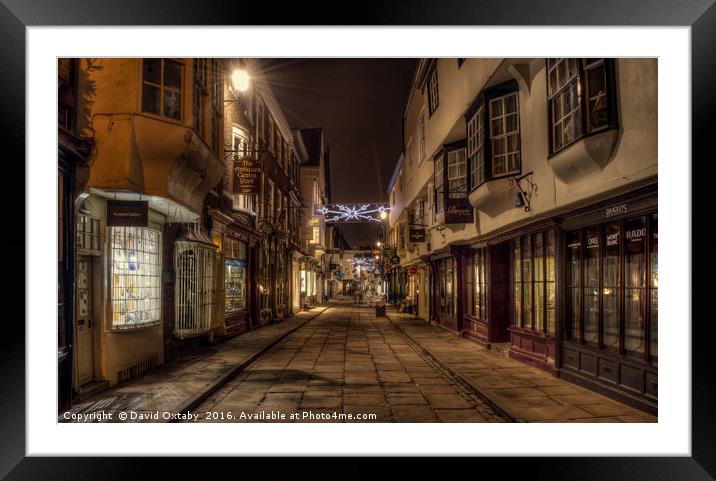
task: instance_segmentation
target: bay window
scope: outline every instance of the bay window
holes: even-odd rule
[[[180,61],[173,59],[145,58],[143,62],[142,77],[142,111],[181,121],[182,115],[182,87],[183,65]]]
[[[110,288],[112,312],[112,329],[135,328],[158,323],[160,319],[161,301],[161,241],[159,232],[148,228],[136,227],[109,227],[111,251]]]
[[[556,325],[556,268],[555,257],[556,251],[555,234],[552,229],[523,236],[512,240],[512,276],[513,322],[515,326],[546,333],[554,333]]]
[[[502,177],[516,175],[521,172],[521,140],[518,87],[516,81],[508,81],[480,92],[465,115],[467,144],[467,155],[470,174],[469,189],[474,190],[486,181]]]
[[[601,58],[584,59],[572,58],[547,58],[547,69],[550,152],[554,154],[567,147],[585,136],[616,126],[615,88],[613,60]]]
[[[633,357],[656,360],[658,353],[658,305],[657,213],[610,222],[584,228],[567,233],[566,255],[567,271],[567,338],[593,347]]]

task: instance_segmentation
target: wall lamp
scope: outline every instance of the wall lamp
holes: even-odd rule
[[[533,171],[531,171],[519,177],[514,176],[510,178],[510,188],[513,182],[517,185],[518,191],[515,202],[515,207],[519,208],[523,207],[526,213],[531,210],[531,206],[530,202],[532,194],[536,188],[536,184],[532,181]],[[526,180],[529,186],[527,190],[523,189],[521,182],[522,180]]]

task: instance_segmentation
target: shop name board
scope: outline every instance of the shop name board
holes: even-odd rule
[[[426,238],[425,229],[415,228],[409,228],[409,241],[412,243],[421,243],[425,242]]]
[[[107,226],[114,227],[148,227],[148,201],[129,201],[107,200]]]
[[[628,208],[626,203],[615,206],[606,208],[605,211],[605,216],[608,218],[613,216],[626,214],[628,212]]]
[[[473,222],[473,208],[466,197],[456,198],[452,198],[448,197],[445,209],[445,223],[448,224],[469,223]]]
[[[238,211],[233,211],[233,219],[235,223],[247,228],[252,229],[254,228],[254,217],[250,214],[246,212]]]
[[[234,174],[233,191],[235,194],[256,195],[260,194],[261,184],[261,161],[247,156],[234,161]]]
[[[635,229],[626,231],[626,238],[630,240],[631,241],[638,241],[642,239],[642,238],[646,236],[646,230],[645,228],[641,228],[639,229]]]

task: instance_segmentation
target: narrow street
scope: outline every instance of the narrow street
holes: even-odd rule
[[[434,362],[412,343],[385,317],[375,317],[374,310],[364,306],[355,306],[347,297],[333,302],[327,310],[290,335],[256,361],[193,411],[200,421],[235,422],[267,421],[290,422],[506,422],[505,418],[494,410],[472,390]]]

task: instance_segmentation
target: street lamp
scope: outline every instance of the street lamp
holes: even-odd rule
[[[382,245],[383,244],[379,241],[378,242],[377,240],[376,245],[379,249]]]
[[[379,215],[380,215],[381,220],[385,220],[387,217],[387,212],[384,210],[382,210]]]
[[[250,85],[250,77],[247,71],[243,69],[237,69],[232,72],[231,79],[232,85],[235,91],[239,92],[243,92],[247,91]]]

